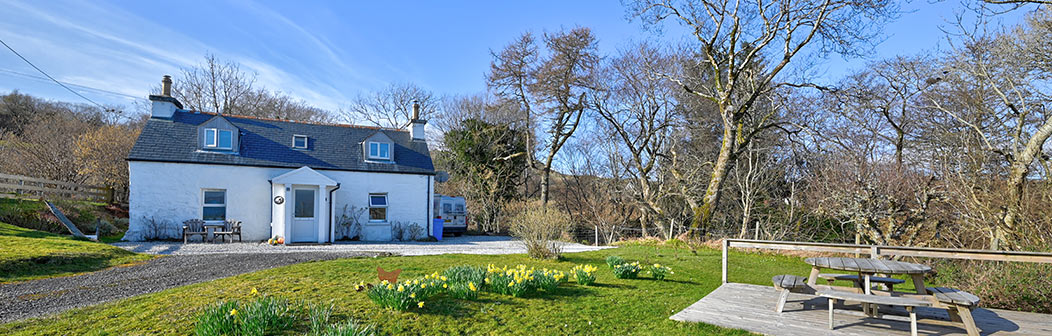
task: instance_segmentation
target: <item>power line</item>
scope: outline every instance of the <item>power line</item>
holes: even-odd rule
[[[148,100],[145,98],[108,90],[77,84],[66,82],[62,83],[69,86],[91,91],[125,97],[127,98],[139,100]],[[17,76],[44,81],[50,82],[50,79],[42,76],[34,75],[8,69],[0,68],[0,73],[5,73]]]
[[[2,44],[13,53],[20,58],[25,62],[45,76],[52,81],[66,89],[72,93],[97,106],[101,108],[105,111],[109,111],[111,110],[102,105],[90,99],[57,80],[35,65],[26,58],[19,53],[4,41],[0,38],[0,44]]]

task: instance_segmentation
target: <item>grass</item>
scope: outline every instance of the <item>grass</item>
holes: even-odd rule
[[[0,283],[37,279],[69,275],[98,270],[114,266],[150,259],[149,255],[138,254],[105,244],[20,227],[0,222]]]
[[[567,254],[560,261],[538,261],[519,255],[488,256],[456,255],[343,259],[299,264],[266,270],[72,310],[50,317],[0,325],[0,334],[13,335],[59,334],[118,335],[154,334],[181,335],[192,334],[197,314],[220,300],[248,299],[253,288],[270,295],[333,305],[332,315],[338,320],[351,319],[376,326],[379,334],[532,334],[539,332],[545,334],[748,335],[745,331],[725,329],[709,325],[671,321],[668,317],[700,299],[720,285],[720,251],[709,249],[690,250],[653,246],[626,246],[615,249]],[[597,265],[597,282],[590,286],[582,286],[572,281],[550,293],[543,291],[519,297],[481,292],[476,300],[458,300],[445,295],[435,297],[424,307],[403,312],[380,308],[368,298],[366,292],[356,292],[353,287],[361,281],[376,283],[376,268],[403,269],[401,279],[417,278],[457,265],[478,265],[513,266],[521,263],[534,267],[568,271],[577,264]],[[800,258],[763,254],[731,253],[731,281],[768,285],[771,277],[778,274],[807,274],[809,267]],[[616,255],[645,264],[661,263],[676,272],[660,282],[645,276],[638,279],[616,279],[605,262],[608,255]],[[289,330],[287,334],[303,334],[304,330]]]

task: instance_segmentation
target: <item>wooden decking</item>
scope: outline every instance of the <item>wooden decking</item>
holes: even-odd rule
[[[879,311],[884,315],[881,319],[865,317],[857,303],[836,306],[836,329],[828,330],[827,300],[811,295],[791,294],[782,314],[775,313],[774,308],[779,295],[773,287],[745,284],[729,283],[721,286],[699,301],[672,316],[670,319],[687,322],[701,322],[729,328],[741,329],[762,334],[775,335],[909,335],[910,325],[905,309],[881,306]],[[976,309],[973,314],[982,335],[1052,335],[1052,315],[991,309]],[[929,308],[918,308],[918,331],[920,335],[967,335],[962,324],[950,322],[945,310]]]

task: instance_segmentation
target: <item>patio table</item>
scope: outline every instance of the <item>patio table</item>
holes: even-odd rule
[[[212,242],[214,242],[215,235],[215,231],[224,228],[224,223],[207,223],[203,225],[206,230],[207,234],[207,241]]]
[[[910,276],[918,294],[927,294],[923,279],[924,274],[933,271],[929,266],[905,262],[865,258],[825,257],[806,258],[805,262],[813,266],[808,281],[808,285],[816,286],[818,276],[822,268],[855,272],[864,279],[864,288],[865,294],[871,294],[870,278],[875,274],[904,274]]]

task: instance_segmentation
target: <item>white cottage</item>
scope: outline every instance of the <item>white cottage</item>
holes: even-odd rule
[[[358,217],[362,241],[392,241],[392,224],[417,225],[431,233],[434,169],[424,134],[425,121],[419,118],[419,106],[414,104],[414,118],[404,129],[298,122],[184,110],[179,100],[170,96],[170,79],[165,79],[161,95],[151,95],[152,113],[129,155],[130,225],[124,240],[141,240],[152,233],[177,239],[183,221],[191,219],[219,222],[228,219],[241,220],[243,240],[261,241],[276,236],[286,237],[285,243],[326,243],[338,238],[340,216]]]

